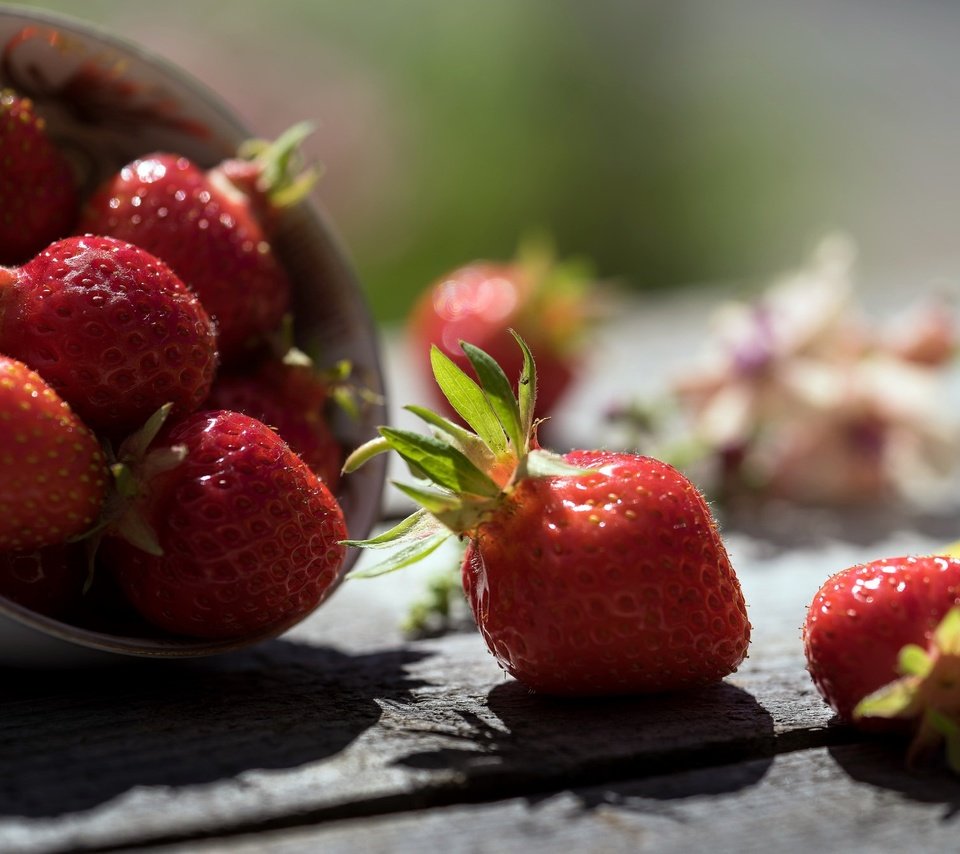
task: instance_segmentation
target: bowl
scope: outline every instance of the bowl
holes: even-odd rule
[[[207,168],[234,154],[239,143],[255,135],[208,88],[165,60],[89,24],[47,13],[0,5],[0,83],[32,98],[50,133],[72,161],[85,193],[136,156],[159,150],[177,151]],[[286,212],[273,243],[293,282],[294,339],[304,350],[321,341],[324,361],[350,360],[356,381],[383,399],[383,382],[376,329],[349,260],[327,217],[314,200],[308,199]],[[40,615],[0,597],[0,665],[74,664],[80,660],[114,660],[117,654],[153,657],[195,657],[231,651],[279,635],[293,624],[280,625],[257,637],[214,642],[166,637],[146,629],[115,633],[85,629]],[[381,457],[344,479],[338,493],[351,538],[367,537],[379,514],[387,461]],[[385,418],[385,402],[374,402],[364,408],[359,419],[337,416],[333,428],[350,448],[371,438]],[[348,572],[358,552],[350,550],[337,582]]]

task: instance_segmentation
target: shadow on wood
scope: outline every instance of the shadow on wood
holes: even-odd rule
[[[960,779],[949,771],[939,755],[927,765],[913,769],[907,769],[905,760],[907,744],[906,740],[895,737],[876,736],[859,745],[840,745],[829,748],[830,755],[847,775],[856,781],[892,791],[910,800],[921,803],[944,804],[943,820],[952,819],[960,812]]]
[[[486,707],[460,708],[456,712],[468,726],[464,732],[450,733],[451,745],[409,754],[395,763],[420,769],[450,768],[463,774],[465,787],[479,797],[492,793],[504,797],[513,794],[536,798],[538,792],[554,792],[558,783],[567,789],[759,758],[746,778],[736,774],[712,778],[711,787],[720,779],[737,788],[759,781],[775,750],[774,722],[770,714],[747,692],[724,681],[691,693],[641,698],[562,700],[535,695],[514,680],[497,686],[488,694]]]
[[[338,753],[381,718],[380,700],[412,704],[412,692],[420,683],[407,677],[406,667],[425,656],[405,649],[352,656],[330,648],[320,648],[279,640],[231,656],[189,661],[121,660],[116,667],[87,671],[55,672],[3,672],[4,694],[0,723],[0,815],[30,817],[55,816],[91,808],[140,785],[182,786],[228,779],[251,769],[292,768]]]

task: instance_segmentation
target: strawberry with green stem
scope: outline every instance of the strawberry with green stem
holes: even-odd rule
[[[418,367],[428,374],[430,348],[436,345],[461,368],[469,370],[469,361],[458,345],[466,339],[492,356],[510,377],[519,375],[523,364],[509,331],[514,327],[528,342],[537,359],[539,378],[537,416],[549,417],[572,384],[586,329],[597,319],[599,298],[586,265],[577,259],[558,261],[548,240],[540,237],[526,239],[514,259],[508,262],[475,261],[448,272],[422,293],[411,311],[408,326],[410,344]],[[446,400],[439,403],[446,409]]]
[[[907,759],[912,762],[946,741],[948,764],[960,774],[960,558],[933,555],[887,558],[853,566],[832,575],[821,587],[810,604],[802,635],[809,672],[817,689],[839,717],[869,731],[896,730],[914,735]]]
[[[113,506],[107,508],[102,525],[99,558],[116,579],[131,604],[150,623],[173,634],[205,638],[250,638],[280,631],[305,616],[327,597],[339,579],[345,553],[346,528],[341,507],[324,484],[270,427],[241,413],[211,409],[165,423],[169,408],[164,407],[120,446],[113,469],[118,487]]]
[[[741,590],[710,511],[696,488],[676,470],[657,460],[626,453],[574,451],[562,456],[539,448],[536,439],[536,373],[529,347],[516,335],[524,363],[516,397],[505,373],[485,351],[465,342],[461,348],[480,381],[475,382],[436,347],[430,353],[436,380],[455,411],[472,430],[416,405],[408,408],[430,425],[432,436],[389,427],[349,456],[344,469],[350,472],[378,453],[395,450],[415,474],[433,485],[397,485],[422,508],[385,534],[350,545],[393,550],[380,564],[355,575],[375,575],[417,562],[455,534],[468,540],[462,571],[463,585],[482,636],[502,667],[533,690],[560,695],[598,695],[648,693],[683,689],[717,680],[735,670],[746,654],[751,631]]]
[[[299,123],[272,143],[251,139],[237,154],[207,171],[185,157],[163,151],[146,155],[126,165],[102,185],[84,205],[79,230],[116,237],[133,243],[163,259],[198,296],[218,326],[218,342],[223,364],[238,364],[259,351],[278,327],[290,307],[291,283],[271,241],[281,211],[305,198],[316,178],[316,170],[304,167],[298,148],[312,127]]]

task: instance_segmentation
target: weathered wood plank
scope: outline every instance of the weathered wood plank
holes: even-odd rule
[[[960,790],[959,781],[940,772],[919,776],[903,774],[901,753],[881,745],[859,745],[805,750],[760,760],[586,788],[566,787],[558,792],[506,799],[493,803],[452,806],[417,812],[344,821],[206,843],[150,849],[158,853],[241,854],[268,849],[275,854],[304,851],[410,854],[442,846],[444,852],[514,852],[599,851],[611,854],[690,852],[704,849],[716,854],[840,852],[955,851]]]
[[[39,851],[131,844],[304,820],[318,821],[582,785],[753,758],[765,761],[781,750],[851,738],[849,731],[826,728],[831,715],[815,694],[804,671],[798,633],[805,605],[826,573],[860,557],[861,546],[821,543],[806,550],[774,551],[756,539],[730,536],[730,548],[739,566],[755,626],[755,645],[746,665],[725,683],[688,697],[623,700],[600,703],[560,703],[533,696],[500,672],[475,633],[404,643],[398,617],[418,593],[417,574],[347,584],[318,613],[284,639],[238,655],[197,662],[137,662],[90,673],[5,673],[0,739],[0,850]],[[877,548],[906,548],[918,538],[894,533]]]

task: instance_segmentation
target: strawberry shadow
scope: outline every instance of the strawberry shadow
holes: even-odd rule
[[[724,681],[690,693],[649,697],[596,700],[563,700],[535,695],[513,680],[494,687],[482,704],[456,710],[459,721],[445,732],[435,731],[439,742],[432,750],[413,752],[396,763],[413,769],[453,771],[467,797],[478,800],[516,796],[535,802],[555,796],[559,788],[573,793],[585,810],[616,800],[638,785],[653,798],[669,798],[742,789],[759,781],[770,766],[775,750],[774,720],[751,694]],[[709,766],[695,782],[694,790],[675,791],[652,777]],[[636,784],[638,777],[651,782]]]
[[[331,649],[278,640],[233,655],[189,661],[138,660],[87,671],[0,671],[5,689],[0,724],[5,731],[0,743],[0,816],[30,818],[51,817],[91,809],[139,786],[186,786],[230,779],[248,770],[293,768],[338,754],[378,721],[382,713],[378,700],[408,705],[419,682],[408,677],[406,669],[425,655],[404,649],[352,655]]]
[[[880,736],[864,736],[865,740],[857,744],[836,745],[829,748],[830,757],[853,781],[879,789],[894,792],[905,799],[924,804],[943,804],[942,822],[952,819],[960,812],[960,778],[948,769],[943,756],[939,754],[915,768],[908,768],[905,760],[907,745],[906,739]]]

